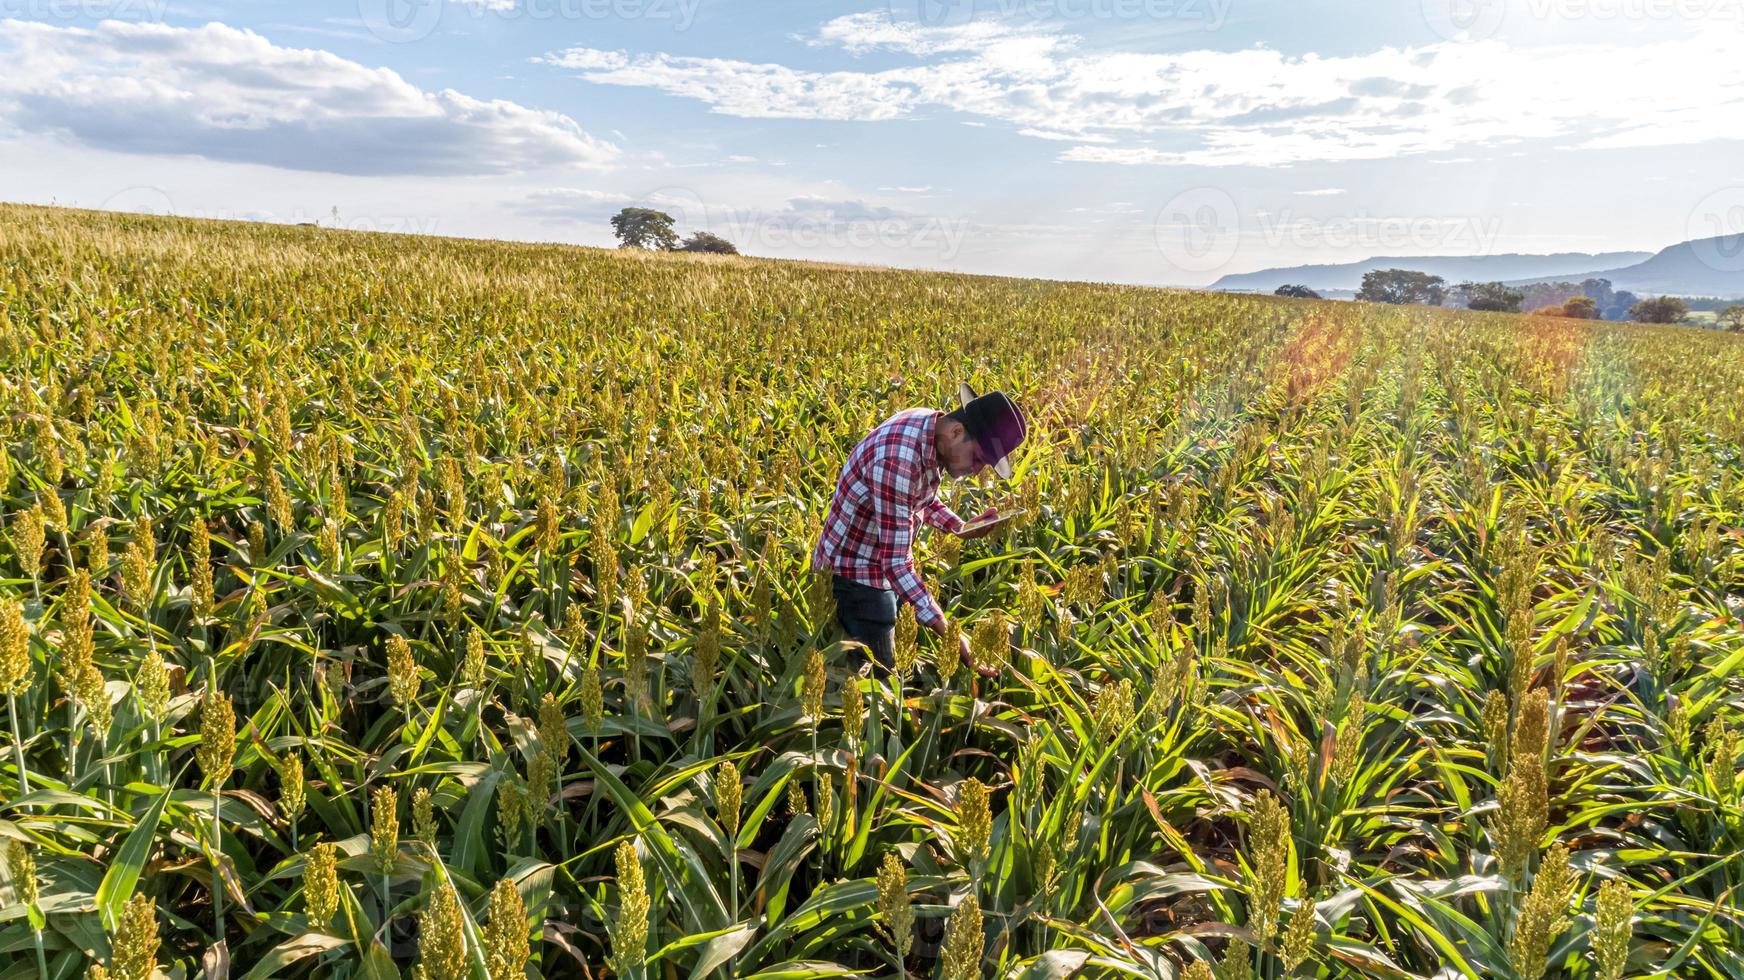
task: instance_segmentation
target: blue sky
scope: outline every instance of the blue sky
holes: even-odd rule
[[[1685,238],[1744,231],[1744,0],[1398,0],[1389,4],[1252,0],[881,0],[871,3],[745,2],[741,0],[371,0],[201,3],[184,0],[0,0],[0,199],[495,238],[610,244],[609,214],[640,203],[674,212],[682,232],[710,229],[755,254],[1032,276],[1186,285],[1267,266],[1402,254],[1652,250]]]

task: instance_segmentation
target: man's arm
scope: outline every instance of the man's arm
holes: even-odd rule
[[[922,518],[930,527],[953,534],[958,533],[966,522],[935,496],[921,507]]]
[[[895,458],[877,461],[871,468],[871,502],[878,533],[875,555],[893,589],[915,609],[917,624],[941,632],[945,624],[943,612],[926,587],[915,568],[912,555],[913,535],[912,507],[909,503],[916,474],[914,465]]]

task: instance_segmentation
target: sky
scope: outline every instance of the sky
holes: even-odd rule
[[[0,0],[0,200],[430,234],[611,246],[610,215],[628,205],[672,213],[680,233],[720,233],[747,254],[1037,277],[1190,286],[1265,267],[1393,255],[1653,251],[1678,241],[1744,230],[1744,0],[872,0],[868,2],[694,0]]]

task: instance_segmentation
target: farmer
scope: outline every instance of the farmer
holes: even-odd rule
[[[991,465],[1003,479],[1012,477],[1010,457],[1027,435],[1026,419],[1006,394],[997,391],[977,397],[967,384],[960,387],[958,410],[906,409],[879,424],[851,451],[843,468],[813,556],[814,569],[832,572],[838,620],[846,635],[870,650],[883,670],[892,667],[898,595],[914,607],[918,624],[944,634],[946,617],[916,571],[912,550],[917,523],[922,520],[939,530],[968,538],[984,537],[998,527],[996,508],[989,507],[969,525],[937,498],[941,470],[959,478],[975,477]],[[974,667],[967,636],[960,636],[960,655],[965,663],[991,677],[998,671]],[[856,647],[849,663],[856,671],[865,665],[864,655]]]

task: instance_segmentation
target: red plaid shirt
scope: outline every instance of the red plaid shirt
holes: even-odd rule
[[[937,420],[945,413],[928,409],[909,409],[897,413],[871,431],[850,453],[844,465],[812,559],[814,567],[875,588],[890,588],[915,608],[918,624],[937,629],[945,623],[943,613],[916,570],[911,549],[919,521],[955,534],[965,522],[937,498],[941,471],[934,440]]]

